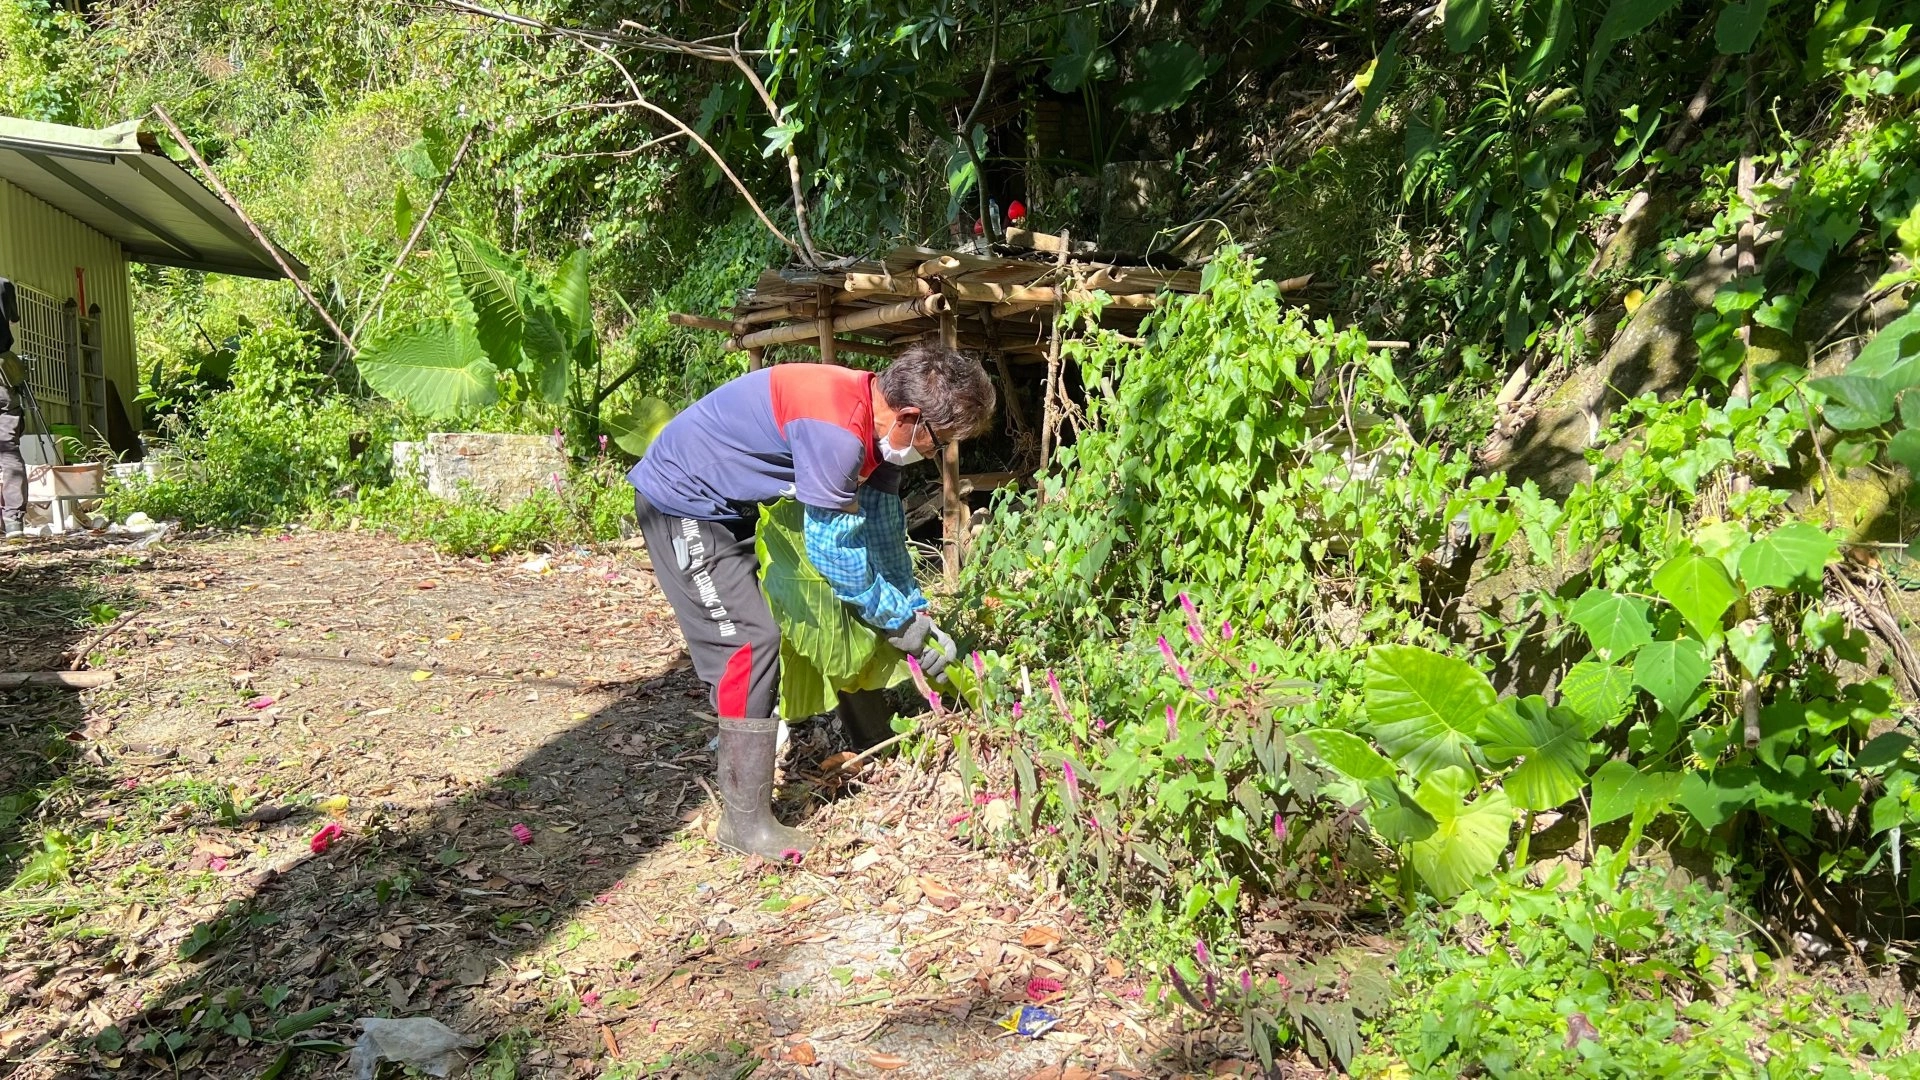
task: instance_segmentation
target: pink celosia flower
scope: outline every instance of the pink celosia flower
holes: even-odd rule
[[[1170,743],[1177,740],[1179,735],[1175,709],[1174,705],[1168,705],[1165,710],[1167,729],[1167,738]]]

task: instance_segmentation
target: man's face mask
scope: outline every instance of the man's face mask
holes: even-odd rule
[[[896,448],[892,443],[891,436],[898,423],[897,419],[889,428],[887,434],[880,442],[879,450],[882,458],[889,463],[899,466],[905,466],[923,460],[923,456],[917,448],[916,443],[919,423],[916,419],[905,448]]]

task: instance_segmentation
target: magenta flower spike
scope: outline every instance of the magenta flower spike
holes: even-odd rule
[[[1195,645],[1203,645],[1205,640],[1202,631],[1197,623],[1190,622],[1187,626],[1188,635]]]
[[[1011,711],[1012,718],[1016,721],[1021,720],[1023,713],[1023,704],[1017,701],[1012,704]]]
[[[1047,679],[1049,690],[1056,708],[1063,719],[1071,719],[1072,715],[1057,676],[1050,668],[1047,673]]]
[[[1221,639],[1229,641],[1233,639],[1234,635],[1234,631],[1230,620],[1223,620],[1220,630]]]
[[[1272,831],[1277,842],[1284,842],[1287,834],[1287,823],[1281,813],[1275,812],[1273,816]]]
[[[1077,805],[1078,793],[1078,784],[1077,773],[1070,761],[1062,760],[1062,767],[1063,780],[1069,800]]]
[[[1166,710],[1167,736],[1169,742],[1177,741],[1179,735],[1175,709],[1173,705],[1167,705]]]
[[[1205,691],[1205,695],[1211,704],[1218,704],[1219,698],[1217,690],[1210,688]]]
[[[1257,661],[1249,662],[1249,676],[1257,676],[1259,668]]]
[[[932,689],[916,657],[910,654],[906,657],[911,676],[916,688],[931,705],[936,717],[943,716],[939,695]]]
[[[1158,646],[1165,660],[1173,670],[1179,682],[1184,686],[1191,686],[1190,674],[1178,660],[1170,644],[1164,635],[1160,635],[1157,640]]]
[[[983,659],[977,650],[971,654],[972,664],[978,680],[983,684],[986,682],[986,671]]]
[[[1251,995],[1253,990],[1253,981],[1250,971],[1242,970],[1240,977],[1241,988],[1244,995]]]
[[[1200,939],[1196,939],[1195,944],[1195,954],[1196,960],[1200,966],[1205,967],[1211,963],[1211,958],[1210,953],[1204,941]]]
[[[1179,594],[1178,599],[1181,606],[1190,619],[1197,619],[1197,609],[1188,594],[1184,591]]]

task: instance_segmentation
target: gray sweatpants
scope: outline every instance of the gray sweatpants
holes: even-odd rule
[[[636,492],[636,514],[657,579],[676,616],[697,674],[710,687],[716,716],[728,718],[764,718],[773,716],[778,696],[780,632],[758,583],[754,520],[705,521],[664,514]]]
[[[27,472],[21,449],[21,436],[25,425],[22,409],[15,393],[0,380],[0,521],[13,526],[23,522],[27,504]]]

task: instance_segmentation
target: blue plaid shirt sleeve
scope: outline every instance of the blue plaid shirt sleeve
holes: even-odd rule
[[[929,606],[914,577],[911,556],[906,545],[904,508],[899,497],[864,486],[856,492],[861,511],[854,514],[805,506],[804,537],[808,559],[827,581],[839,599],[857,608],[862,621],[883,630],[897,630],[911,620],[915,612]]]

